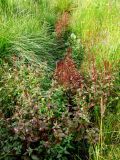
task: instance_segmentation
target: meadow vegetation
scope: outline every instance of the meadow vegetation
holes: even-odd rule
[[[120,4],[119,0],[0,0],[0,160],[70,160],[120,160],[120,29]]]

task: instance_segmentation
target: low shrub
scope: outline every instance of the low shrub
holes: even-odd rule
[[[1,128],[0,132],[1,142],[1,146],[0,150],[1,154],[1,158],[10,159],[13,157],[22,157],[26,156],[30,157],[35,156],[42,156],[42,158],[53,158],[57,156],[59,159],[63,156],[67,155],[70,148],[74,140],[83,139],[83,135],[85,134],[85,127],[88,123],[87,118],[85,120],[82,116],[79,106],[72,114],[69,110],[68,104],[68,99],[65,93],[65,89],[57,85],[53,82],[51,86],[48,90],[44,90],[44,81],[46,74],[46,65],[45,63],[38,65],[31,63],[27,62],[22,58],[14,56],[10,64],[6,59],[1,65],[0,72],[2,76],[0,82],[0,98],[0,111],[2,117],[0,121]],[[73,118],[70,116],[73,115]]]
[[[69,157],[74,159],[75,153],[80,155],[81,158],[83,156],[79,153],[85,153],[85,155],[88,155],[88,148],[89,144],[96,144],[99,140],[99,131],[98,127],[100,122],[100,116],[104,117],[108,99],[112,89],[113,85],[113,79],[110,70],[110,66],[108,62],[104,62],[104,71],[101,73],[98,72],[95,66],[95,62],[93,62],[89,73],[90,73],[87,77],[84,75],[81,88],[75,89],[77,90],[66,89],[58,84],[58,82],[53,80],[49,81],[48,88],[45,89],[44,83],[47,83],[44,80],[46,76],[47,67],[45,63],[37,64],[28,62],[24,59],[20,57],[14,56],[10,64],[6,59],[1,65],[0,72],[2,76],[0,80],[0,98],[1,96],[0,103],[1,104],[0,111],[1,116],[0,125],[0,138],[1,136],[0,142],[1,146],[0,151],[2,160],[3,159],[19,158],[24,159],[27,157],[33,159],[62,159],[60,158],[69,159]],[[82,150],[80,146],[84,146]]]

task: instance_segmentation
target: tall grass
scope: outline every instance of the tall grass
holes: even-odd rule
[[[49,11],[52,11],[49,5],[47,5],[46,1],[36,1],[32,0],[28,1],[22,0],[14,1],[16,0],[9,0],[5,1],[1,1],[0,4],[0,24],[1,28],[0,33],[0,53],[1,55],[5,55],[7,53],[18,53],[27,57],[28,58],[32,57],[32,59],[34,54],[39,55],[40,59],[44,59],[46,57],[47,60],[51,59],[52,61],[52,53],[56,52],[56,51],[58,47],[56,42],[54,36],[50,34],[52,27],[51,17],[53,16],[55,19],[55,15],[51,13],[52,16],[48,15]]]
[[[71,26],[73,32],[79,36],[82,42],[85,46],[86,50],[88,54],[86,56],[86,63],[90,63],[88,61],[90,54],[95,55],[96,59],[99,65],[103,59],[106,59],[115,64],[117,63],[120,57],[120,34],[119,30],[120,8],[120,4],[118,0],[114,1],[110,0],[82,0],[80,1],[78,0],[77,6],[72,15]]]
[[[96,58],[96,62],[97,61],[99,65],[104,58],[115,64],[118,62],[120,54],[120,34],[119,29],[120,9],[120,5],[119,0],[113,1],[107,0],[103,1],[99,0],[74,0],[76,1],[70,0],[57,0],[59,1],[54,0],[50,1],[44,0],[28,0],[30,1],[20,0],[17,1],[13,0],[5,0],[7,1],[0,0],[0,24],[1,28],[0,33],[0,51],[2,52],[17,40],[22,37],[27,35],[32,35],[41,33],[41,29],[42,29],[45,22],[53,29],[58,15],[62,12],[68,10],[72,11],[71,14],[71,23],[70,27],[72,32],[74,32],[78,36],[85,47],[87,52],[85,61],[84,65],[88,63],[89,55],[93,54]],[[46,30],[46,28],[43,29]]]

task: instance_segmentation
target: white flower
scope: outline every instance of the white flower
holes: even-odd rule
[[[71,39],[75,40],[76,39],[76,35],[73,33],[71,33],[71,37],[70,35]]]

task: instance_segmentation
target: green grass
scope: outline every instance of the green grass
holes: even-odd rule
[[[120,57],[120,34],[119,30],[120,24],[119,25],[120,13],[120,5],[119,0],[114,1],[110,0],[83,0],[82,1],[78,1],[78,4],[74,11],[72,15],[71,27],[73,32],[78,35],[85,46],[87,54],[86,57],[86,63],[88,63],[89,57],[90,55],[94,55],[96,59],[97,63],[101,63],[104,59],[109,60],[113,65],[117,63]]]
[[[51,25],[50,21],[51,17],[47,15],[51,9],[50,10],[49,6],[45,6],[45,2],[40,4],[40,5],[31,0],[32,1],[23,1],[25,0],[19,1],[11,0],[9,0],[5,1],[1,1],[0,6],[0,24],[1,28],[0,33],[0,54],[3,55],[7,53],[13,53],[20,54],[29,58],[31,57],[31,51],[33,56],[35,54],[40,55],[40,59],[46,57],[48,61],[48,58],[52,57],[52,52],[55,52],[54,48],[56,49],[57,47],[55,41],[54,36],[50,35]],[[48,12],[45,11],[47,10]]]
[[[80,1],[64,0],[60,1],[52,0],[51,2],[46,0],[40,0],[36,1],[32,0],[28,1],[22,0],[14,1],[16,0],[9,0],[3,1],[1,0],[0,7],[0,24],[1,28],[0,33],[0,49],[2,53],[8,48],[16,41],[20,38],[20,39],[25,36],[35,35],[41,33],[41,31],[45,22],[53,28],[58,14],[66,10],[72,11],[71,16],[71,23],[70,27],[72,32],[76,34],[84,45],[87,53],[84,65],[88,63],[89,55],[95,55],[97,63],[100,64],[103,59],[109,60],[113,65],[117,63],[119,59],[120,53],[120,34],[119,30],[120,8],[120,4],[118,0],[114,1],[104,0],[106,1],[96,0],[84,0]],[[46,28],[43,29],[46,30]]]

